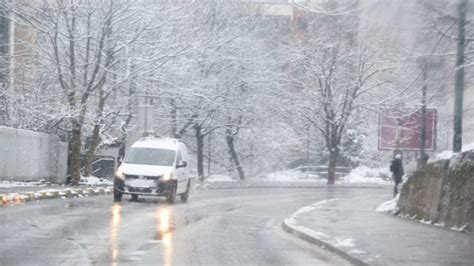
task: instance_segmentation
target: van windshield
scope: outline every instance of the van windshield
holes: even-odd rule
[[[125,163],[134,164],[151,165],[168,166],[172,166],[175,161],[175,151],[171,150],[151,148],[131,148],[128,152],[126,156],[124,161]]]

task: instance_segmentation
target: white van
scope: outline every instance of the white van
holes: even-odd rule
[[[114,201],[121,201],[123,194],[130,194],[133,200],[137,200],[139,195],[146,196],[165,196],[170,203],[175,201],[176,195],[180,195],[182,201],[186,202],[189,196],[191,183],[187,167],[188,156],[186,147],[184,143],[177,139],[167,138],[149,138],[138,141],[132,145],[126,154],[122,163],[115,174],[114,183]]]

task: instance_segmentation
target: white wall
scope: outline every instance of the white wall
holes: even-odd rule
[[[47,181],[57,183],[66,183],[68,146],[66,142],[61,142],[57,136],[50,135],[31,131],[20,130],[4,127],[0,127],[0,180],[18,180],[24,181],[45,179]]]

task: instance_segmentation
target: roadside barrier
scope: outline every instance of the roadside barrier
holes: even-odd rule
[[[81,189],[83,188],[76,189],[70,188],[59,190],[53,190],[33,192],[9,193],[0,195],[0,206],[13,206],[23,204],[28,202],[32,202],[49,199],[61,199],[82,197],[86,196],[101,195],[111,194],[113,188],[109,187],[103,187],[99,188],[89,188]]]

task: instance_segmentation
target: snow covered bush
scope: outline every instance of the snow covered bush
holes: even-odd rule
[[[354,169],[350,172],[348,176],[345,177],[345,181],[348,182],[377,182],[375,183],[383,182],[387,182],[391,181],[391,173],[388,167],[374,168],[370,168],[365,166],[361,166]]]

